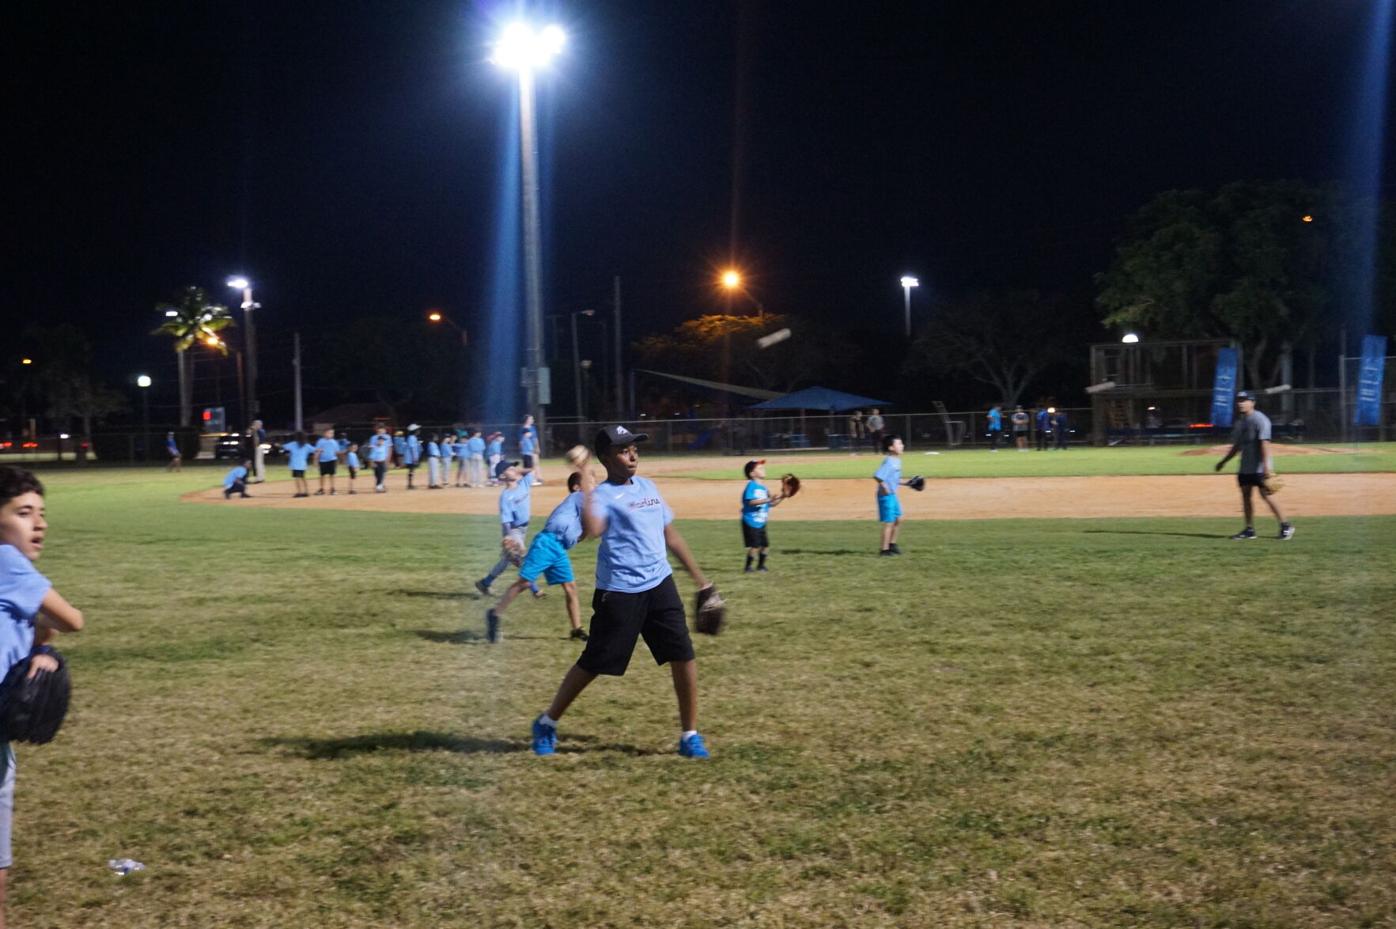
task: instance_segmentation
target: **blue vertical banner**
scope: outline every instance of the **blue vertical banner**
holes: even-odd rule
[[[1381,421],[1381,401],[1387,340],[1383,335],[1368,335],[1363,338],[1362,353],[1356,387],[1356,399],[1353,424],[1359,426],[1378,426]]]
[[[1222,348],[1218,350],[1212,399],[1211,422],[1214,427],[1229,428],[1233,422],[1235,400],[1238,354],[1235,348]]]

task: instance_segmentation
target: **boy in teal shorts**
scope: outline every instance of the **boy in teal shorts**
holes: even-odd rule
[[[568,478],[568,496],[552,511],[542,531],[535,536],[520,567],[519,577],[505,592],[498,604],[486,612],[486,628],[489,641],[498,641],[502,614],[517,595],[534,586],[540,574],[552,585],[560,585],[566,594],[566,608],[571,629],[570,638],[585,642],[588,637],[581,624],[579,599],[568,551],[584,537],[581,515],[582,494],[580,490],[581,474],[574,471]]]
[[[902,513],[897,494],[897,488],[904,483],[901,478],[901,457],[905,445],[899,435],[891,434],[884,437],[882,444],[886,457],[874,475],[877,485],[878,518],[881,525],[881,556],[894,556],[903,554],[896,542]]]

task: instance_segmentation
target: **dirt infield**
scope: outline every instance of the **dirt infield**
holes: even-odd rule
[[[964,478],[929,480],[923,494],[903,489],[901,499],[907,519],[1075,518],[1179,516],[1213,517],[1238,515],[1240,507],[1234,475],[1124,476],[1005,478]],[[310,509],[327,507],[378,512],[420,512],[496,515],[498,491],[492,488],[405,491],[405,472],[390,473],[388,494],[373,494],[371,481],[359,480],[359,494],[294,499],[291,480],[272,481],[251,487],[252,499],[227,501],[226,505]],[[1287,474],[1281,498],[1288,517],[1336,515],[1396,515],[1396,473],[1356,473],[1352,474]],[[644,461],[643,472],[655,478],[675,512],[683,519],[737,519],[740,482],[668,477],[671,472],[691,472],[708,467],[730,467],[731,459],[651,459]],[[874,495],[868,480],[804,480],[802,494],[780,507],[780,518],[813,520],[873,518],[875,511]],[[533,512],[544,514],[564,496],[563,467],[558,464],[545,473],[553,478],[535,489]],[[220,489],[185,494],[184,501],[224,503]]]

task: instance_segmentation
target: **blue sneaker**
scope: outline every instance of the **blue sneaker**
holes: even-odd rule
[[[546,756],[554,754],[556,749],[556,727],[545,725],[541,720],[541,716],[533,721],[532,728],[532,748],[535,755]]]
[[[709,754],[701,734],[696,732],[689,736],[681,738],[678,748],[680,756],[688,758],[708,758]]]
[[[494,608],[490,608],[486,614],[486,628],[487,640],[491,643],[497,643],[500,638],[500,618]]]

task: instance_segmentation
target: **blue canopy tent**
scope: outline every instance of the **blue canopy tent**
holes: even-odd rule
[[[819,410],[834,413],[869,407],[883,407],[891,405],[886,401],[864,397],[822,387],[811,387],[752,405],[749,409],[759,411]]]
[[[836,413],[865,408],[889,406],[886,401],[870,398],[822,387],[811,387],[751,405],[748,409],[757,412],[798,411],[800,415],[799,431],[787,434],[769,434],[763,444],[767,447],[784,447],[801,448],[810,446],[808,435],[804,422],[805,412],[811,410],[825,412],[831,416]],[[829,447],[845,447],[852,438],[827,429]]]

